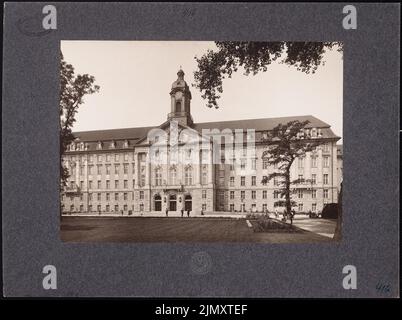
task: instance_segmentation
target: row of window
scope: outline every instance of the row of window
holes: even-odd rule
[[[303,198],[305,194],[311,194],[311,198],[316,199],[317,197],[317,190],[312,190],[306,191],[308,190],[298,189],[297,194],[299,199]],[[272,193],[274,199],[278,199],[282,196],[280,196],[280,191],[275,191]],[[233,200],[234,198],[235,200],[236,191],[229,191],[229,199]],[[323,189],[323,199],[327,199],[329,194],[329,190],[327,189]],[[257,192],[258,191],[255,190],[251,191],[251,199],[257,199]],[[240,199],[243,200],[246,198],[246,191],[242,190],[240,192]],[[268,195],[268,191],[266,190],[262,190],[262,199],[267,199]],[[221,197],[221,202],[223,202],[223,200]],[[203,193],[203,197],[204,199],[204,195]]]
[[[95,166],[93,165],[88,165],[87,168],[88,169],[87,174],[90,175],[95,174]],[[121,168],[120,164],[116,164],[115,163],[113,172],[117,175],[121,173]],[[103,165],[101,164],[97,164],[96,167],[96,174],[101,175],[103,171]],[[129,165],[128,163],[124,163],[122,167],[123,169],[123,174],[128,174],[129,172]],[[105,174],[109,175],[110,173],[111,175],[111,165],[106,163],[105,168]],[[76,167],[71,165],[69,169],[70,175],[75,175],[76,173]],[[80,170],[80,175],[84,175],[85,173],[85,167],[86,166],[83,165],[79,166]],[[135,164],[132,164],[132,171],[134,174],[135,170]]]
[[[96,185],[96,189],[103,189],[103,185],[101,180],[98,180]],[[120,186],[120,181],[115,179],[114,184],[114,188],[119,190]],[[88,189],[94,189],[94,184],[92,180],[88,180]],[[128,180],[124,180],[123,183],[123,188],[125,189],[129,189]],[[70,181],[70,188],[72,189],[76,189],[76,185],[75,181]],[[110,180],[106,180],[106,189],[111,189],[111,182]],[[80,181],[79,187],[80,189],[84,189],[84,181]],[[132,186],[134,189],[135,183],[135,179],[133,179],[132,182]]]
[[[92,205],[88,205],[88,212],[111,212],[111,206],[108,204],[104,206],[105,210],[103,211],[102,207],[101,205],[97,205],[96,207]],[[77,212],[75,211],[81,212],[85,212],[84,205],[82,204],[76,209],[74,205],[69,206],[70,212]],[[121,206],[117,205],[114,206],[114,212],[124,211],[127,212],[128,210],[128,205],[124,204],[126,205]]]
[[[126,152],[127,153],[123,153],[109,154],[111,153],[103,154],[90,154],[77,156],[73,155],[67,157],[66,155],[65,160],[68,160],[74,163],[75,162],[85,162],[87,159],[89,163],[93,163],[96,158],[97,162],[110,162],[114,159],[114,162],[118,162],[122,160],[125,161],[129,161],[129,157],[130,153]],[[133,156],[133,163],[134,161],[134,154]]]
[[[316,174],[312,174],[311,179],[304,181],[307,183],[313,184],[317,184],[317,176]],[[329,184],[329,175],[327,174],[323,174],[323,184]],[[255,176],[251,176],[251,186],[256,186],[257,184],[257,177]],[[240,183],[241,187],[246,185],[246,176],[241,176],[240,179]],[[229,178],[229,185],[232,187],[236,186],[235,185],[235,176],[234,178],[233,176]],[[273,180],[273,184],[277,187],[280,183],[280,179],[276,177]],[[261,182],[262,180],[262,185],[267,185],[267,176],[263,176]],[[303,183],[304,179],[303,175],[298,175],[298,180],[302,183]]]
[[[297,206],[298,208],[298,212],[303,212],[311,210],[312,212],[316,212],[317,210],[317,203],[312,203],[310,208],[307,208],[303,203],[299,203]],[[243,212],[250,211],[252,212],[257,211],[257,204],[251,204],[251,209],[250,207],[247,211],[246,206],[246,204],[242,203],[239,207],[240,208],[239,211]],[[233,212],[237,209],[235,209],[235,204],[231,203],[230,205],[229,203],[229,209],[232,213]],[[262,204],[262,211],[264,212],[268,211],[268,205],[266,204]],[[275,205],[273,206],[277,208],[277,206]]]

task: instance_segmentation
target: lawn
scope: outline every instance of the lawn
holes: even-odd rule
[[[134,217],[103,218],[95,217],[63,217],[61,220],[61,238],[63,241],[74,242],[188,242],[192,243],[197,242],[248,242],[279,243],[324,242],[332,241],[331,239],[308,231],[303,231],[299,233],[272,233],[254,232],[253,229],[248,227],[245,219],[217,218],[176,218],[172,217],[166,218]]]

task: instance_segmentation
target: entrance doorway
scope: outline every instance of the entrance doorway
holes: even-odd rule
[[[177,199],[176,195],[170,195],[169,200],[169,211],[176,211],[177,209]]]
[[[192,211],[192,196],[190,195],[186,195],[185,198],[185,211]]]
[[[161,211],[162,209],[162,200],[160,195],[155,195],[154,200],[154,210],[157,211]]]

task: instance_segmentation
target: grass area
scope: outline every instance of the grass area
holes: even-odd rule
[[[62,241],[71,242],[168,242],[184,242],[188,243],[207,242],[228,242],[291,243],[328,242],[328,238],[306,231],[301,231],[300,233],[278,232],[271,233],[265,232],[254,232],[252,228],[248,227],[245,219],[217,218],[210,218],[206,217],[201,219],[174,217],[165,218],[125,217],[105,217],[101,218],[97,217],[62,217],[61,222],[60,233]]]

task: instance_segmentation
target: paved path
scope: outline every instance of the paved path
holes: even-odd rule
[[[324,219],[318,218],[320,219],[313,219],[306,217],[298,217],[296,214],[295,220],[294,218],[293,224],[298,227],[315,233],[326,237],[332,238],[335,232],[336,224],[336,220]]]

